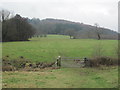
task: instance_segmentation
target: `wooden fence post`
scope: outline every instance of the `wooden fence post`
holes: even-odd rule
[[[61,56],[58,56],[57,61],[57,65],[60,69],[61,65]]]

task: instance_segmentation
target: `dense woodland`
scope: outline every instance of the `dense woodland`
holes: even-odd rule
[[[35,29],[32,27],[34,26],[32,26],[28,23],[26,18],[24,18],[17,14],[14,16],[10,17],[10,13],[11,12],[7,11],[2,10],[2,21],[1,19],[2,23],[2,40],[3,42],[12,41],[26,41],[30,38],[35,34]]]
[[[37,36],[41,36],[41,37],[45,35],[46,36],[48,34],[54,34],[67,35],[71,36],[69,37],[75,39],[84,38],[88,38],[99,39],[97,40],[102,39],[118,39],[118,33],[112,30],[105,28],[100,27],[99,24],[95,23],[95,25],[93,26],[81,23],[68,21],[67,20],[51,19],[50,18],[41,20],[37,18],[32,18],[34,19],[28,19],[28,21],[32,26],[36,28],[37,32],[35,35]]]

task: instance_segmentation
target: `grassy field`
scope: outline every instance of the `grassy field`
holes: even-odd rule
[[[118,86],[118,70],[117,66],[111,66],[113,67],[87,68],[71,68],[51,69],[40,69],[42,70],[36,72],[30,71],[31,72],[25,71],[5,72],[3,72],[3,88],[113,88]],[[102,54],[105,56],[116,57],[117,57],[116,52],[117,41],[115,40],[103,40],[83,39],[71,39],[70,40],[68,36],[58,35],[48,35],[48,37],[44,38],[33,38],[29,40],[31,41],[13,42],[5,42],[2,44],[3,54],[3,58],[9,55],[8,59],[12,60],[16,60],[21,56],[25,57],[25,58],[30,60],[33,62],[37,62],[41,61],[48,62],[55,61],[57,57],[58,56],[79,57],[83,58],[84,57],[92,57],[93,54],[96,49],[99,45],[102,46],[103,50]]]
[[[95,50],[96,47],[97,49],[97,46],[102,45],[100,46],[104,49],[103,50],[102,54],[105,56],[117,57],[116,52],[116,50],[115,50],[117,46],[117,40],[102,40],[84,39],[69,39],[69,37],[68,36],[58,35],[48,35],[48,37],[44,38],[33,38],[29,40],[31,41],[14,42],[4,42],[2,45],[3,52],[2,50],[3,57],[8,56],[10,60],[18,59],[21,55],[22,56],[34,62],[43,61],[51,62],[52,61],[56,60],[57,56],[61,56],[74,57],[82,57],[80,58],[86,57],[91,58]]]
[[[114,88],[118,87],[118,70],[116,66],[112,67],[96,68],[69,68],[53,69],[55,70],[49,69],[45,69],[38,72],[28,72],[24,71],[8,72],[3,72],[3,88]]]

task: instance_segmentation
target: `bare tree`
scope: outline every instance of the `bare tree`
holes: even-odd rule
[[[95,45],[93,48],[92,56],[94,57],[98,57],[99,58],[103,56],[104,56],[105,49],[104,51],[103,46],[101,42],[99,42],[96,44]]]
[[[97,23],[93,24],[95,25],[95,30],[97,31],[95,31],[97,35],[99,41],[101,38],[101,31],[99,27],[99,24]]]
[[[116,55],[119,59],[120,55],[120,45],[118,43],[120,42],[118,41],[119,42],[115,45],[114,46],[114,51],[115,57]]]
[[[67,30],[66,30],[65,34],[69,35],[70,37],[71,40],[73,36],[74,38],[75,30],[73,29],[69,29]]]
[[[7,33],[8,33],[8,29],[6,28],[9,28],[5,25],[7,25],[5,21],[9,19],[10,15],[10,12],[7,10],[2,9],[0,12],[0,14],[2,25],[2,37],[6,37]]]
[[[1,17],[3,18],[1,18],[3,22],[9,18],[10,14],[10,12],[6,10],[1,10]]]

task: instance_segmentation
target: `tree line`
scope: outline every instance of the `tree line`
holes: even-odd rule
[[[35,36],[40,36],[40,37],[45,35],[46,36],[48,34],[55,34],[66,35],[70,36],[70,39],[77,39],[82,38],[87,39],[85,38],[92,39],[99,39],[97,40],[104,39],[118,39],[118,33],[112,30],[102,27],[100,27],[98,23],[95,23],[94,26],[81,23],[74,22],[65,20],[56,19],[52,19],[50,18],[41,20],[38,18],[34,18],[32,19],[28,19],[28,21],[32,26],[36,28],[36,31]]]
[[[2,22],[2,40],[3,42],[14,41],[28,41],[28,39],[32,37],[35,33],[35,28],[33,28],[33,26],[28,23],[27,18],[21,17],[20,15],[16,14],[15,16],[11,15],[11,13],[9,11],[5,10],[1,10],[0,12],[1,18],[0,22]]]

